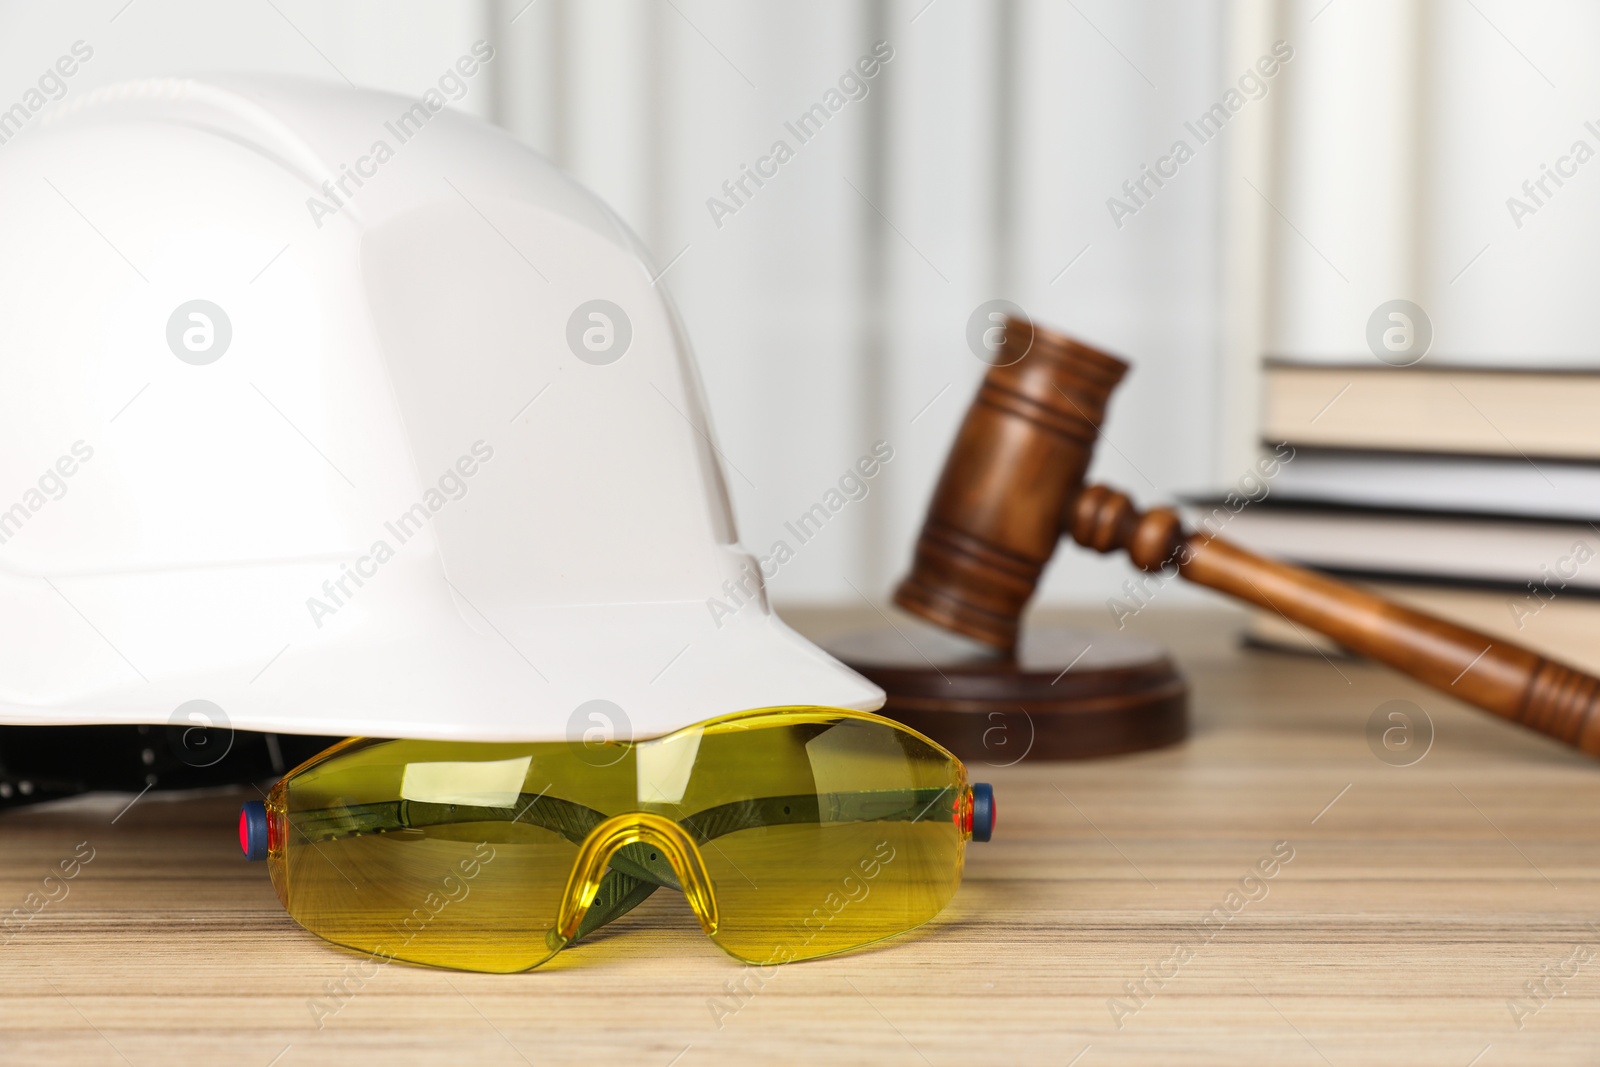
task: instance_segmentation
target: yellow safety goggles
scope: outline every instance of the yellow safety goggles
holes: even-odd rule
[[[988,785],[969,786],[963,764],[943,748],[903,725],[877,715],[829,707],[783,707],[737,713],[641,742],[503,743],[350,739],[293,770],[274,786],[265,804],[250,802],[240,814],[240,845],[250,859],[265,858],[279,899],[298,924],[331,942],[387,959],[485,972],[524,971],[627,912],[663,886],[684,893],[707,935],[734,958],[761,965],[807,959],[858,948],[922,925],[944,908],[959,885],[967,839],[988,840],[996,811]]]

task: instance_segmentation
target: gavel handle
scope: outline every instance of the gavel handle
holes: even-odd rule
[[[1149,572],[1170,573],[1264,608],[1327,636],[1351,650],[1394,667],[1440,691],[1576,747],[1600,757],[1600,679],[1548,659],[1531,650],[1415,610],[1306,569],[1261,557],[1219,538],[1185,530],[1175,511],[1165,507],[1140,513],[1126,495],[1103,485],[1092,485],[1067,506],[1066,524],[1076,542],[1104,553],[1125,548],[1136,565]]]

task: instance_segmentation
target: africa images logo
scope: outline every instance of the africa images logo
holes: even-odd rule
[[[338,176],[323,181],[321,198],[314,195],[307,198],[306,205],[311,219],[318,229],[322,228],[324,218],[337,214],[372,179],[378,175],[380,167],[395,158],[397,150],[419,134],[435,114],[445,110],[447,99],[458,102],[468,94],[471,79],[487,64],[495,58],[495,50],[486,40],[473,43],[469,55],[462,55],[436,79],[436,85],[425,90],[410,106],[382,126],[389,136],[375,139],[367,153],[358,157],[350,164],[340,164]]]
[[[173,311],[167,322],[166,337],[169,348],[177,358],[186,363],[197,366],[207,365],[221,358],[229,348],[232,338],[231,321],[223,309],[212,301],[196,299],[182,304]]]

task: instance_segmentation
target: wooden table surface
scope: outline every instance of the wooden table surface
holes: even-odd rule
[[[0,946],[0,1063],[206,1065],[623,1063],[659,1067],[720,1063],[1023,1064],[1436,1064],[1450,1067],[1600,1063],[1600,765],[1450,701],[1376,666],[1239,649],[1237,614],[1150,611],[1136,618],[1137,631],[1167,641],[1193,684],[1194,737],[1166,751],[1102,761],[971,768],[995,784],[1000,815],[997,840],[970,849],[966,882],[949,910],[924,930],[868,952],[787,967],[736,1001],[726,989],[742,970],[701,934],[684,901],[657,895],[601,937],[528,974],[492,977],[391,964],[363,977],[362,958],[319,942],[281,913],[263,868],[240,860],[233,830],[240,793],[179,799],[98,797],[0,816],[0,911],[20,906],[56,865],[93,849],[68,888]],[[1368,718],[1387,700],[1410,700],[1431,718],[1436,737],[1423,759],[1407,767],[1380,760],[1368,743]],[[794,612],[793,622],[817,634],[866,620]],[[717,1024],[716,1002],[740,1006]]]

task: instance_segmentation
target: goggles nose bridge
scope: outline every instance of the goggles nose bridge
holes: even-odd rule
[[[585,839],[576,858],[562,899],[557,925],[553,932],[563,945],[574,938],[584,917],[594,900],[614,854],[632,844],[648,844],[660,850],[672,868],[706,935],[715,935],[719,924],[718,908],[708,872],[698,846],[680,824],[664,816],[645,812],[629,812],[610,817],[593,828]]]

